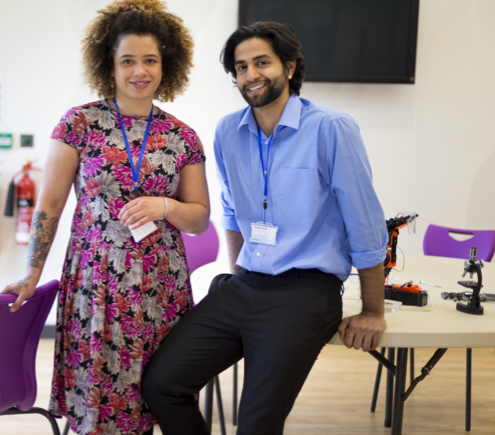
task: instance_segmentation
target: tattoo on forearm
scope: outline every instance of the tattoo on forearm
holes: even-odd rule
[[[26,291],[28,290],[29,285],[28,281],[31,277],[31,275],[27,275],[23,280],[19,281],[18,282],[14,288],[6,292],[6,294],[12,293],[21,288],[21,287],[25,287]]]
[[[31,233],[28,255],[28,264],[30,267],[41,268],[47,256],[58,226],[59,218],[55,217],[48,219],[47,213],[43,211],[35,211],[32,222]]]

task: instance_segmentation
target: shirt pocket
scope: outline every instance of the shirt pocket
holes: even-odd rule
[[[281,208],[286,215],[294,217],[311,217],[317,208],[318,200],[318,178],[316,170],[307,168],[287,168],[282,168],[281,174],[280,185]]]

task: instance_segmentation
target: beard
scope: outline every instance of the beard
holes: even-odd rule
[[[267,105],[271,103],[281,96],[284,91],[285,87],[285,74],[283,73],[277,77],[272,80],[267,79],[258,81],[244,85],[242,89],[240,87],[239,89],[243,98],[251,107],[256,108],[262,107]],[[256,83],[265,83],[265,92],[259,95],[250,96],[247,91],[247,87],[251,86]]]

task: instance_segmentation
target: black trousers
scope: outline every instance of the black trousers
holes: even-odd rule
[[[208,435],[205,423],[193,394],[199,391],[208,381],[243,357],[245,361],[244,385],[239,408],[238,435],[278,435],[283,433],[284,423],[321,349],[335,333],[342,318],[342,304],[340,294],[341,281],[333,275],[314,269],[307,270],[294,269],[276,276],[242,270],[236,275],[219,275],[213,280],[208,295],[177,324],[152,359],[143,377],[142,394],[156,417],[163,433],[169,435]]]

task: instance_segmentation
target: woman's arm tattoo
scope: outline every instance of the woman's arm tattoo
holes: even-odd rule
[[[58,226],[59,218],[55,217],[48,219],[47,213],[43,211],[35,211],[32,222],[31,234],[28,255],[28,266],[37,268],[41,268],[47,256],[54,237]]]

